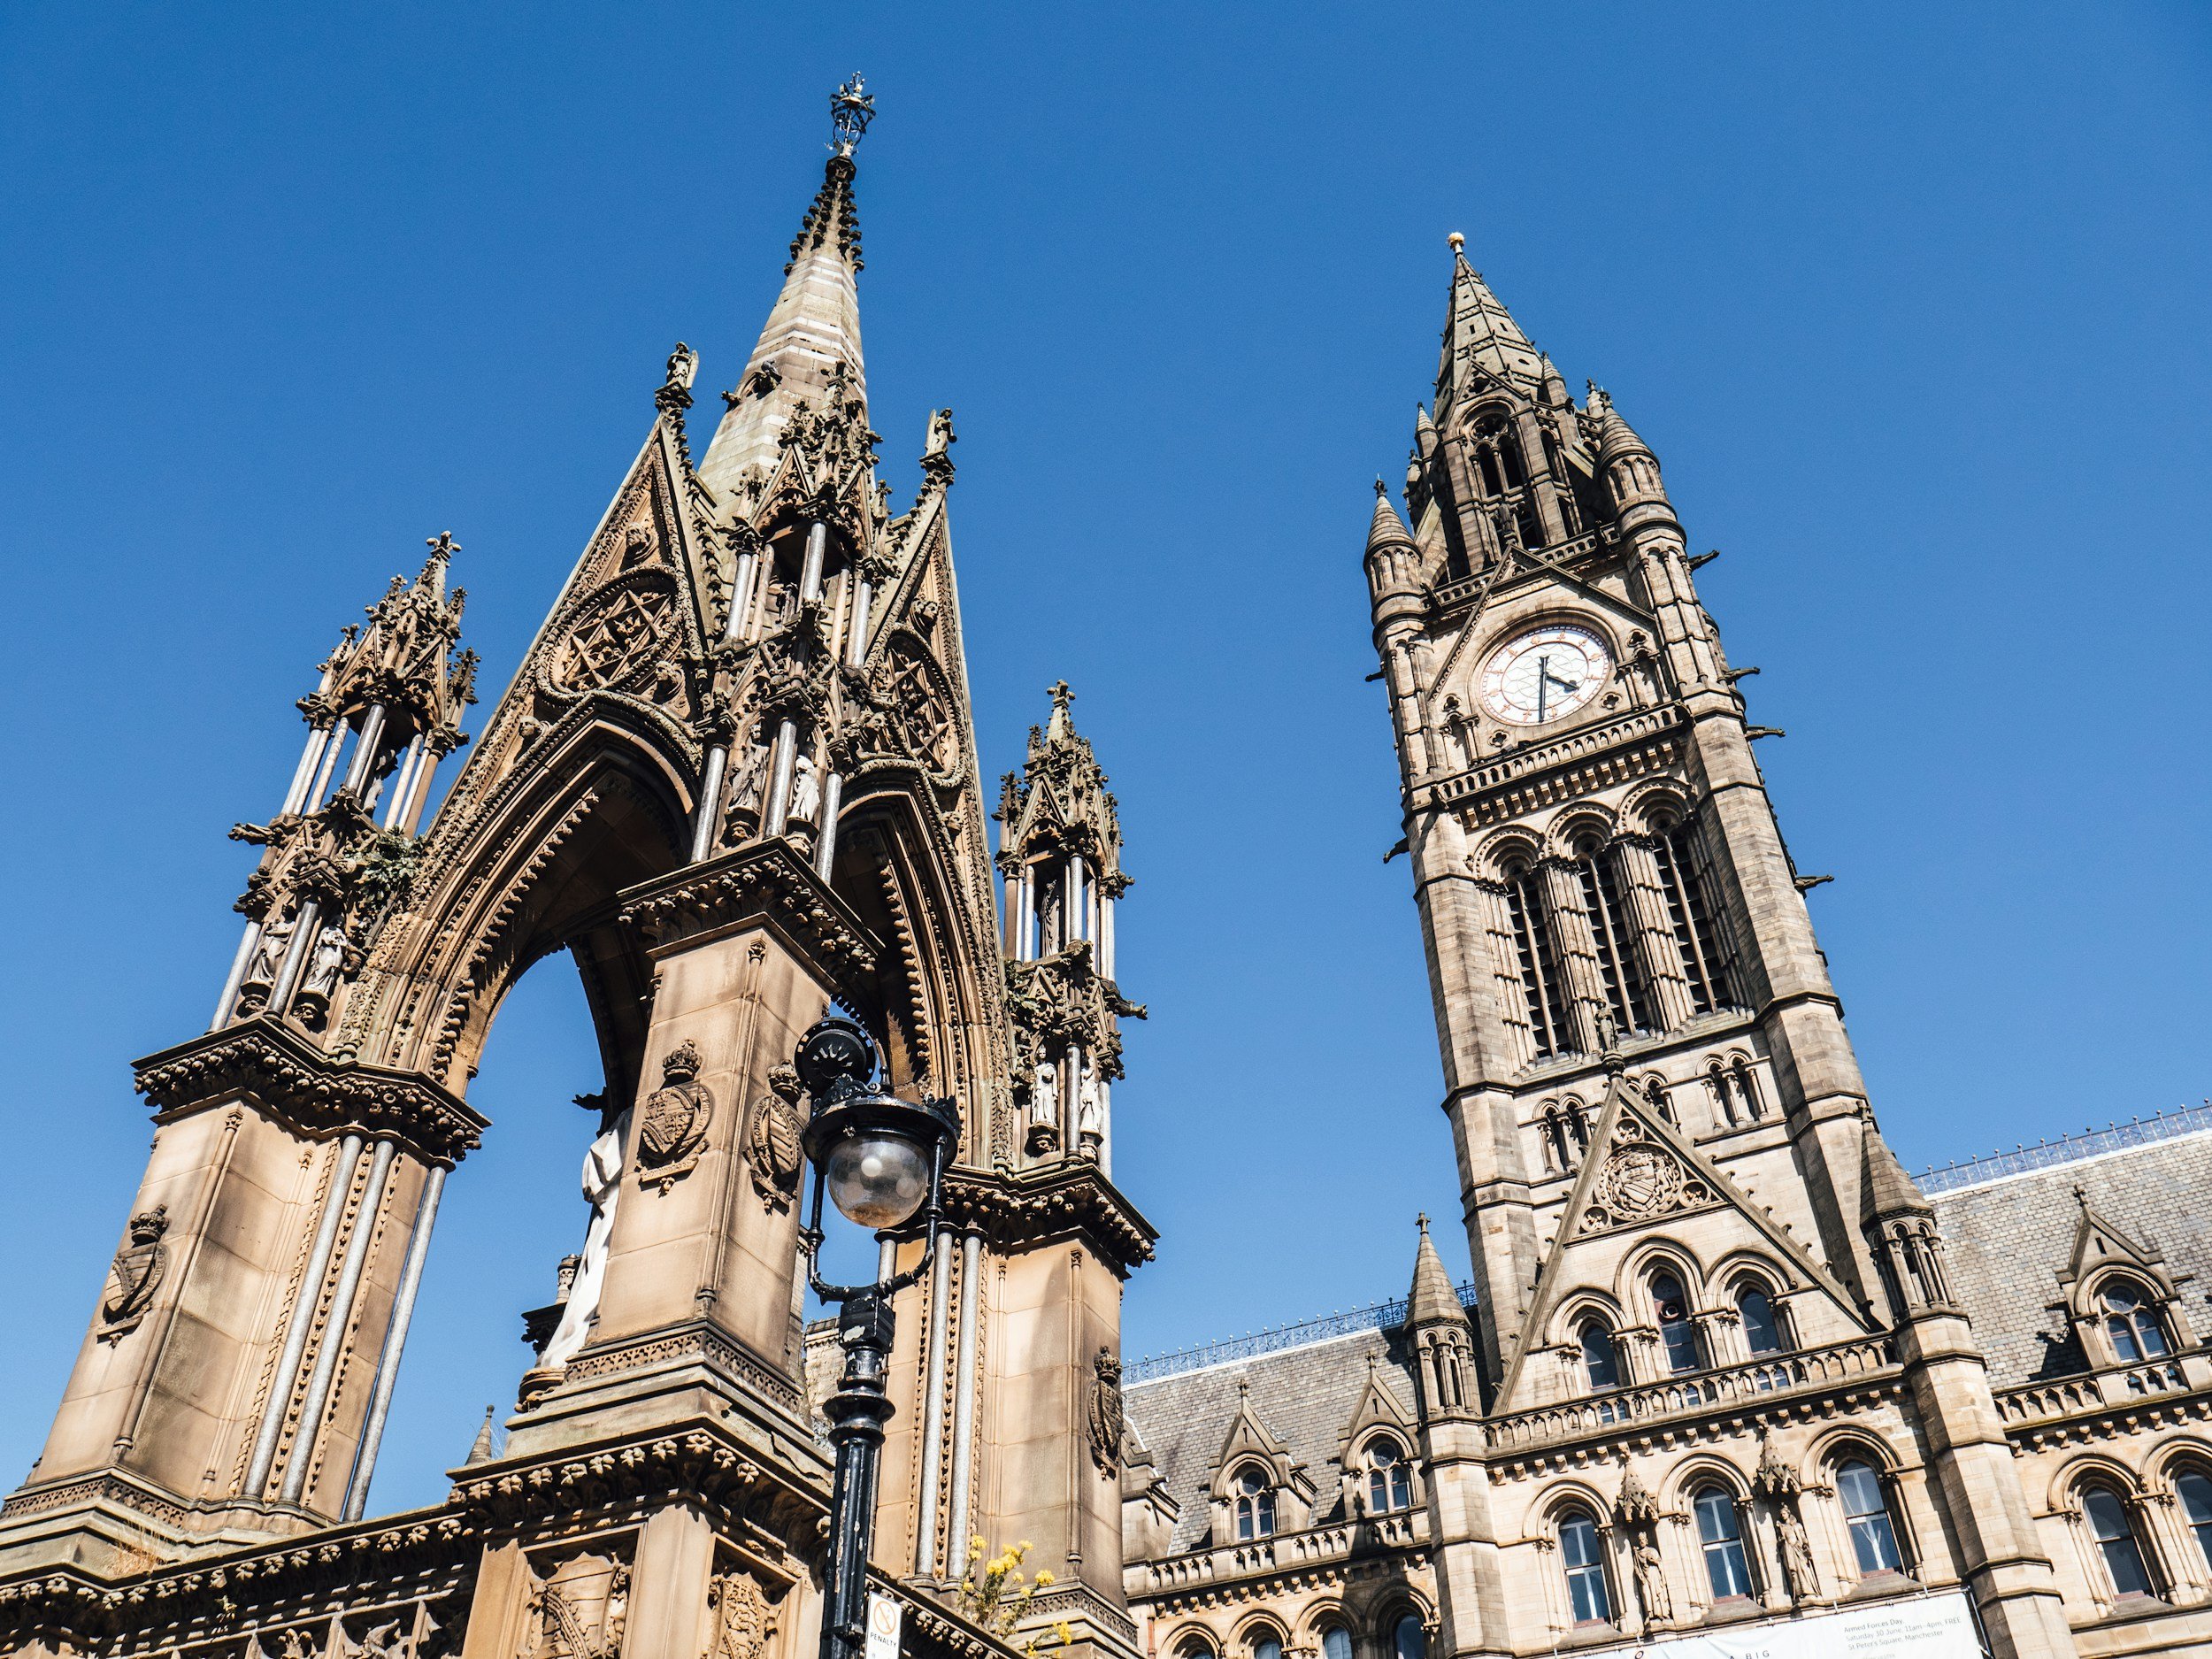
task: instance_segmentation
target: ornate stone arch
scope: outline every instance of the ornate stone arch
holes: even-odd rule
[[[1617,822],[1624,831],[1649,835],[1658,833],[1663,819],[1669,826],[1688,817],[1692,810],[1688,793],[1682,784],[1670,778],[1643,780],[1630,790],[1618,807]]]
[[[659,719],[610,697],[593,696],[537,741],[518,764],[457,811],[442,812],[426,848],[406,910],[380,930],[360,982],[348,1002],[335,1046],[376,1062],[420,1071],[456,1089],[465,1087],[500,1001],[531,963],[564,947],[573,947],[598,1029],[609,1083],[619,1090],[634,1087],[645,1027],[639,1000],[652,980],[640,942],[619,923],[618,895],[626,887],[664,874],[683,863],[692,758]]]
[[[1661,1271],[1671,1271],[1681,1281],[1693,1312],[1709,1309],[1709,1277],[1694,1252],[1685,1243],[1666,1234],[1641,1238],[1624,1254],[1616,1272],[1613,1294],[1622,1307],[1640,1310],[1649,1279]]]
[[[1515,825],[1500,827],[1481,839],[1469,855],[1469,864],[1478,875],[1492,880],[1503,880],[1505,866],[1517,858],[1533,866],[1545,856],[1544,841],[1526,827]]]
[[[1615,815],[1599,802],[1577,802],[1551,818],[1543,833],[1547,856],[1569,861],[1578,857],[1573,844],[1586,833],[1594,834],[1601,845],[1612,840],[1618,826]]]

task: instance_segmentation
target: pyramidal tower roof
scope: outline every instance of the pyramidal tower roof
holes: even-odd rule
[[[854,182],[857,170],[853,153],[873,113],[873,104],[856,74],[831,99],[835,136],[822,182],[792,243],[783,284],[730,400],[729,407],[700,465],[700,476],[723,499],[749,468],[765,472],[772,465],[784,429],[800,404],[819,400],[841,362],[850,386],[866,397],[856,278],[863,266]]]
[[[1375,485],[1376,500],[1366,545],[1370,553],[1382,546],[1395,543],[1413,546],[1412,539],[1402,519],[1390,502],[1383,481],[1379,479]]]
[[[1466,257],[1463,237],[1455,232],[1449,238],[1455,261],[1450,301],[1438,376],[1437,406],[1440,416],[1484,374],[1509,381],[1532,393],[1543,384],[1546,372],[1544,358]]]
[[[1418,1217],[1419,1236],[1415,1269],[1409,1294],[1407,1325],[1417,1326],[1441,1322],[1464,1323],[1467,1316],[1431,1238],[1426,1215]]]

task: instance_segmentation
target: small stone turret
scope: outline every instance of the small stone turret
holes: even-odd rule
[[[1422,1412],[1425,1418],[1474,1415],[1479,1409],[1472,1388],[1475,1373],[1472,1329],[1465,1310],[1430,1236],[1427,1216],[1417,1217],[1419,1234],[1414,1272],[1409,1294],[1406,1329],[1416,1351]]]

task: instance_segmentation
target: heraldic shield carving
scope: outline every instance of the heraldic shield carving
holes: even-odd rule
[[[803,1087],[796,1071],[787,1064],[771,1070],[768,1079],[771,1093],[756,1104],[747,1133],[747,1152],[750,1179],[756,1190],[771,1213],[780,1213],[787,1209],[797,1190],[802,1162],[801,1132],[805,1125],[800,1104]]]
[[[168,1225],[165,1205],[133,1216],[128,1225],[128,1240],[112,1261],[107,1293],[102,1307],[104,1339],[119,1339],[139,1325],[163,1279],[166,1266],[166,1248],[161,1241]]]
[[[649,1095],[641,1109],[637,1155],[641,1186],[665,1192],[695,1164],[713,1118],[713,1100],[706,1087],[696,1080],[703,1061],[695,1044],[687,1040],[663,1059],[664,1085]]]

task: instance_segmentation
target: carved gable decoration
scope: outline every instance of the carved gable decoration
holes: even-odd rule
[[[532,1587],[529,1604],[532,1626],[526,1636],[521,1659],[613,1659],[620,1653],[630,1586],[630,1570],[627,1563],[588,1553],[572,1556],[544,1574]]]
[[[584,606],[548,665],[547,680],[555,690],[573,695],[597,690],[617,690],[648,695],[680,635],[674,580],[664,572],[649,570],[627,575],[603,589]]]
[[[1577,1231],[1586,1234],[1614,1226],[1635,1225],[1709,1206],[1717,1200],[1712,1187],[1656,1141],[1639,1115],[1624,1110],[1619,1115],[1610,1148],[1600,1167]]]

